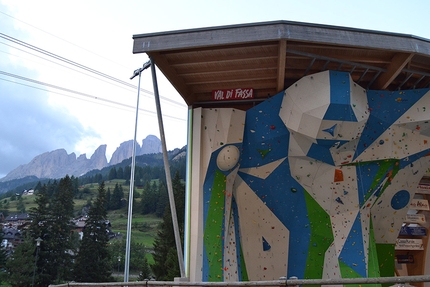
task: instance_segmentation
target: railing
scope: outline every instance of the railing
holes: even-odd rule
[[[355,278],[333,279],[297,279],[293,277],[289,279],[281,278],[279,280],[263,281],[252,281],[230,282],[191,282],[179,280],[177,281],[153,281],[149,280],[133,282],[118,282],[96,283],[81,283],[73,282],[57,285],[49,285],[49,287],[63,287],[82,286],[80,287],[96,286],[105,287],[110,286],[114,287],[131,286],[149,287],[154,286],[278,286],[283,287],[287,286],[310,285],[331,285],[370,284],[391,284],[399,286],[405,286],[411,283],[426,282],[430,282],[430,275],[420,275],[418,276],[379,277],[375,278]]]

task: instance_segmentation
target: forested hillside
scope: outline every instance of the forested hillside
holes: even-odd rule
[[[156,154],[147,154],[136,157],[136,164],[135,183],[140,186],[144,184],[145,181],[153,179],[160,179],[164,178],[163,156],[161,152]],[[116,178],[128,180],[130,179],[130,174],[131,158],[130,158],[117,164],[104,168],[101,170],[93,170],[82,175],[79,178],[81,184],[88,183],[97,183],[102,180],[106,180]],[[28,190],[34,188],[38,182],[46,183],[56,179],[41,179],[34,176],[31,176],[4,182],[0,182],[0,199],[9,197],[15,193],[20,193],[24,190]],[[172,171],[179,171],[181,178],[185,178],[185,171],[186,158],[185,160],[186,147],[181,149],[177,149],[168,152],[169,163]]]
[[[9,277],[0,280],[15,285],[24,280],[28,285],[34,263],[37,271],[34,286],[81,280],[95,279],[99,282],[122,280],[121,275],[124,270],[125,239],[130,185],[130,162],[124,161],[120,164],[98,171],[93,171],[80,177],[68,176],[61,179],[49,179],[27,184],[3,194],[0,201],[0,209],[6,217],[8,214],[29,213],[32,223],[22,230],[23,243],[17,246],[14,253],[8,253],[1,264],[5,264]],[[140,274],[140,279],[154,277],[160,280],[170,280],[179,275],[179,271],[172,224],[164,168],[161,154],[138,156],[136,161],[135,184],[133,200],[133,212],[130,267],[131,274]],[[170,155],[170,166],[173,179],[173,186],[181,233],[183,232],[184,216],[185,188],[184,183],[186,158],[183,152],[178,151]],[[105,242],[106,238],[95,238],[94,232],[83,232],[84,239],[79,240],[74,230],[73,222],[82,217],[86,218],[88,228],[109,230],[109,245],[96,243]],[[82,262],[103,262],[103,267],[97,275],[92,272],[86,272],[91,268],[82,268]],[[34,241],[39,237],[43,239],[36,259],[34,252]],[[96,253],[103,254],[103,258],[91,258],[96,254],[89,252],[78,253],[80,249],[85,250],[101,249]],[[35,190],[33,195],[24,194],[20,191],[23,187]],[[68,255],[60,256],[66,250]],[[81,262],[80,266],[72,262]]]

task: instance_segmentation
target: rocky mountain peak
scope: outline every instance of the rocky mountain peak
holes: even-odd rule
[[[136,156],[145,154],[158,153],[162,152],[161,141],[160,139],[153,135],[149,135],[144,139],[142,141],[142,147],[136,142]],[[126,159],[130,158],[132,156],[133,146],[133,140],[129,140],[120,144],[120,145],[115,151],[112,155],[109,165],[114,165],[119,163]]]
[[[121,143],[119,147],[115,150],[109,163],[107,162],[106,154],[107,144],[100,145],[89,159],[86,156],[86,154],[82,154],[77,158],[75,153],[67,154],[66,149],[59,149],[41,154],[32,159],[29,163],[18,167],[7,174],[4,178],[0,179],[1,182],[9,181],[15,179],[23,178],[29,176],[35,176],[39,178],[61,178],[66,175],[73,176],[79,176],[95,169],[101,169],[107,166],[119,163],[126,159],[130,158],[132,154],[133,141],[132,140]],[[138,155],[161,152],[161,141],[155,136],[149,135],[142,142],[142,148],[138,143],[136,147],[136,155]]]

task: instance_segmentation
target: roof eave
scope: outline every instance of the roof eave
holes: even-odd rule
[[[198,48],[223,45],[233,45],[254,42],[264,42],[278,40],[290,40],[306,42],[314,42],[333,45],[352,46],[367,48],[390,50],[411,53],[430,55],[430,40],[407,34],[394,33],[327,25],[285,21],[274,21],[270,22],[265,22],[233,25],[181,30],[165,32],[134,35],[133,53],[147,53],[181,49]]]

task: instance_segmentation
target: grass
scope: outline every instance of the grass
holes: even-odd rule
[[[133,214],[132,221],[131,236],[133,241],[143,244],[149,248],[152,248],[158,230],[158,226],[162,219],[152,215],[147,215]],[[108,212],[108,218],[111,223],[113,233],[114,232],[120,232],[125,239],[127,227],[127,212],[126,207],[122,209]],[[82,199],[74,199],[74,205],[75,215],[77,216],[82,213],[82,208],[87,204],[89,199],[95,199],[97,195],[98,184],[93,183],[80,187],[80,191],[87,187],[91,192]],[[15,214],[19,213],[17,208],[18,200],[13,198],[5,198],[1,200],[3,208],[7,205],[9,214]],[[123,186],[125,196],[128,200],[129,186],[125,184],[125,180],[110,180],[105,182],[105,190],[107,191],[109,187],[112,192],[117,183]],[[22,199],[27,213],[32,208],[37,207],[34,201],[36,197],[33,194],[28,196],[23,196]],[[135,194],[139,194],[143,191],[140,189],[134,189]]]
[[[135,215],[132,217],[131,232],[131,236],[132,240],[145,245],[150,248],[152,248],[158,229],[158,225],[163,220],[152,215]],[[112,217],[108,216],[111,223],[113,232],[119,232],[125,236],[127,228],[127,217],[125,216],[117,218],[116,219],[117,215]]]

